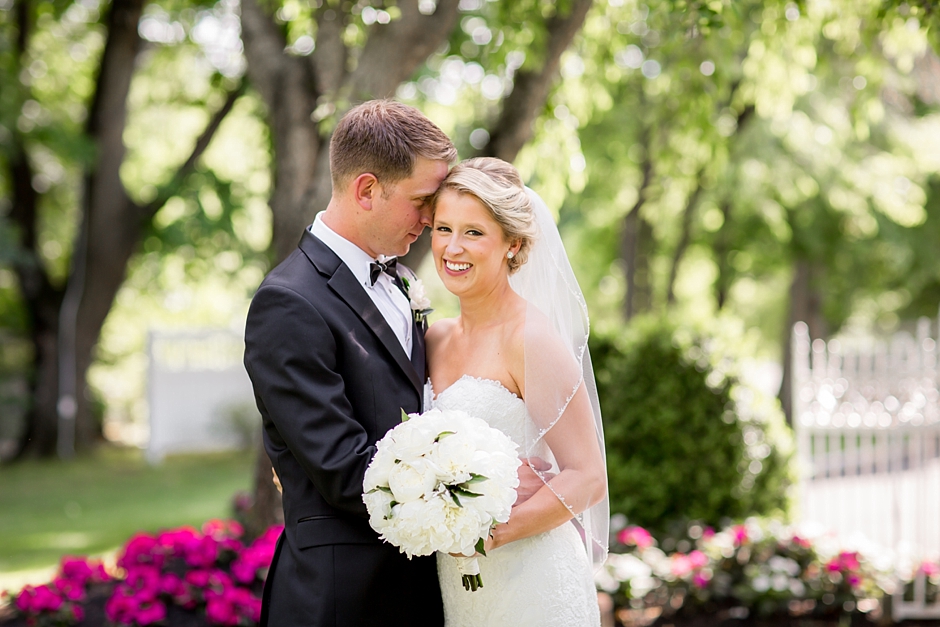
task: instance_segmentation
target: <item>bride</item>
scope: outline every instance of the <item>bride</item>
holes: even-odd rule
[[[454,556],[438,555],[438,566],[447,626],[567,627],[600,625],[592,569],[606,557],[608,509],[602,428],[587,343],[588,321],[586,307],[551,215],[540,198],[524,186],[517,171],[508,163],[492,158],[476,158],[453,167],[435,197],[432,230],[432,250],[436,269],[446,288],[460,298],[460,317],[437,321],[426,333],[430,378],[428,407],[462,410],[486,420],[516,441],[524,458],[544,461],[530,465],[545,483],[539,491],[513,508],[509,521],[494,528],[479,560],[484,589],[464,591]]]

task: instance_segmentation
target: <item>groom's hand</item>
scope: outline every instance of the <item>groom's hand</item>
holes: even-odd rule
[[[552,465],[538,457],[522,458],[522,465],[518,468],[519,485],[517,489],[517,499],[513,506],[517,506],[526,501],[545,485],[545,482],[551,479],[555,473],[550,473]],[[544,480],[535,472],[537,471],[542,474]]]

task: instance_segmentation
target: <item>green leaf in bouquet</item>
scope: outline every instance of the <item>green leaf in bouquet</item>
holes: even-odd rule
[[[485,538],[480,538],[475,545],[475,550],[482,555],[486,557],[485,544]]]
[[[402,407],[401,412],[401,418],[402,422],[407,422],[410,418],[410,417],[404,409]]]
[[[442,439],[450,435],[452,435],[456,434],[456,432],[448,431],[443,431],[445,432],[441,432],[434,440],[434,443],[437,443]]]
[[[465,498],[473,498],[478,497],[483,495],[473,492],[465,488],[460,485],[454,486],[451,488],[451,492]]]
[[[470,485],[478,483],[489,480],[489,478],[483,475],[475,473],[471,473],[471,479],[470,479],[461,485]]]
[[[386,486],[377,486],[371,490],[365,493],[367,494],[371,494],[377,491],[380,491],[384,492],[388,494],[392,494],[390,487]]]
[[[453,491],[449,490],[448,489],[448,493],[454,502],[458,507],[462,507],[462,505],[459,500],[457,496]]]

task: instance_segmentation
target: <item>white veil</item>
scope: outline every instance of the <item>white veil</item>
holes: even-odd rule
[[[553,464],[552,472],[538,474],[574,516],[574,522],[581,532],[587,554],[596,569],[606,560],[609,532],[609,501],[606,485],[606,464],[604,468],[604,497],[591,506],[580,489],[554,475],[564,469],[545,437],[551,429],[560,428],[569,433],[571,428],[595,430],[587,441],[598,445],[601,463],[605,463],[603,430],[595,380],[588,347],[589,321],[587,307],[552,215],[542,199],[532,190],[526,187],[539,231],[528,254],[527,260],[510,279],[511,287],[528,302],[525,333],[525,403],[532,422],[527,427],[523,457],[539,457]],[[546,323],[554,333],[546,334]],[[570,353],[573,359],[566,359],[564,353]],[[591,421],[584,414],[592,412]],[[595,456],[597,451],[584,453]]]

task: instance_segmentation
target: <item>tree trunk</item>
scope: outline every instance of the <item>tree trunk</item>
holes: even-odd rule
[[[641,144],[644,148],[644,159],[641,165],[641,180],[636,201],[624,218],[622,226],[620,256],[624,264],[626,287],[623,305],[623,315],[626,322],[639,312],[647,310],[651,304],[647,251],[651,250],[652,227],[640,213],[647,200],[654,169],[651,154],[651,134],[647,128],[640,133]]]
[[[546,21],[547,41],[543,56],[538,57],[542,62],[540,66],[531,69],[525,68],[517,72],[514,78],[512,91],[502,102],[498,119],[489,130],[489,141],[479,153],[484,156],[494,156],[509,162],[513,162],[519,151],[532,136],[534,123],[545,106],[551,86],[558,73],[561,55],[568,49],[574,37],[581,28],[592,4],[592,0],[573,0],[567,14],[555,14]]]
[[[652,226],[641,214],[638,209],[634,209],[624,219],[621,241],[621,258],[624,263],[626,290],[623,307],[624,320],[628,321],[636,315],[650,310],[652,305],[651,278],[649,274],[649,255],[653,237]]]
[[[715,254],[718,268],[718,276],[715,283],[716,308],[719,313],[726,303],[731,283],[730,255],[731,251],[730,237],[731,220],[731,201],[726,198],[720,203],[720,208],[723,218],[723,223],[717,235],[713,249]]]
[[[58,370],[57,366],[58,312],[63,293],[51,284],[42,259],[38,252],[38,215],[39,195],[32,186],[34,172],[24,145],[24,138],[14,129],[11,155],[8,162],[12,204],[10,214],[11,222],[17,227],[22,254],[15,257],[14,270],[17,275],[30,324],[29,333],[33,348],[30,393],[32,401],[26,416],[27,426],[18,445],[16,457],[50,455],[55,452],[57,433]],[[18,30],[16,41],[16,64],[21,68],[29,44],[33,15],[31,3],[21,0],[14,8]],[[28,94],[20,94],[24,100]]]
[[[793,277],[790,290],[787,323],[784,331],[783,346],[782,380],[779,398],[787,419],[788,424],[793,425],[792,406],[792,353],[791,349],[792,329],[796,322],[802,321],[808,324],[810,339],[826,338],[828,330],[822,311],[823,297],[817,285],[819,270],[819,266],[808,260],[799,258],[794,262]]]
[[[703,183],[705,173],[703,167],[696,177],[695,188],[688,198],[682,217],[680,236],[674,251],[667,287],[667,305],[673,305],[675,301],[674,289],[680,263],[691,241],[691,231],[694,215],[704,190]]]

